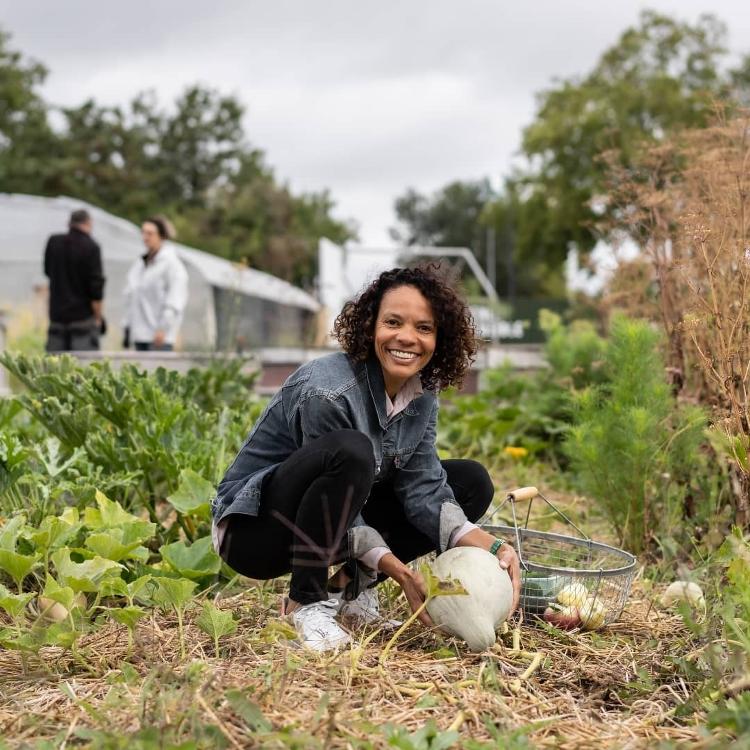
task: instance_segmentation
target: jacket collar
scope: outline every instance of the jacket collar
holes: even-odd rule
[[[381,366],[374,354],[367,359],[365,367],[369,389],[376,411],[381,428],[385,431],[388,421],[386,412],[385,399],[386,391]]]
[[[386,393],[382,369],[381,365],[375,356],[370,356],[366,362],[365,367],[369,391],[375,407],[379,423],[383,431],[387,428],[389,421],[386,406]],[[414,392],[412,398],[403,410],[407,414],[413,416],[419,413],[414,402],[424,393],[420,380],[413,387]]]

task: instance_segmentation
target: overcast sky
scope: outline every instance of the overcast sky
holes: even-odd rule
[[[387,228],[394,224],[393,200],[409,186],[429,192],[452,180],[489,176],[497,183],[507,174],[518,151],[522,129],[534,117],[535,95],[557,78],[586,73],[626,27],[635,23],[641,8],[654,8],[693,22],[703,12],[711,11],[728,24],[732,53],[750,52],[750,14],[747,0],[674,0],[606,3],[599,0],[544,0],[526,3],[497,0],[380,0],[376,3],[347,0],[211,0],[132,0],[115,3],[90,0],[0,0],[0,26],[13,35],[13,46],[45,63],[51,72],[43,92],[51,102],[70,106],[91,97],[104,104],[125,103],[141,90],[154,89],[165,106],[190,84],[198,81],[239,97],[246,107],[246,131],[251,143],[266,152],[268,162],[295,191],[330,189],[337,203],[336,215],[355,220],[364,243],[388,244]]]

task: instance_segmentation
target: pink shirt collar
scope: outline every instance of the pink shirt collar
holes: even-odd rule
[[[386,417],[390,420],[406,408],[412,400],[423,393],[423,390],[419,374],[415,374],[405,382],[392,401],[386,392],[385,394],[386,404]]]

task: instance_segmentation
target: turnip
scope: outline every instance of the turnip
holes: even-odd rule
[[[543,616],[545,621],[554,626],[563,630],[572,630],[581,626],[581,620],[580,613],[577,607],[573,605],[564,606],[556,605],[551,605],[546,608]]]
[[[557,601],[564,606],[573,606],[579,608],[588,600],[589,596],[588,589],[581,583],[573,583],[562,588],[557,595]]]
[[[581,621],[585,630],[595,630],[600,628],[605,624],[606,616],[606,608],[597,597],[591,597],[585,601],[580,610]]]
[[[666,607],[672,607],[683,601],[687,602],[691,607],[705,610],[705,599],[702,589],[696,583],[685,581],[676,581],[668,586],[662,598],[662,604]]]

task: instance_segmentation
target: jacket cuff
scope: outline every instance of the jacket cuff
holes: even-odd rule
[[[452,535],[462,527],[468,520],[462,508],[456,503],[452,501],[445,501],[441,507],[440,513],[439,536],[439,554],[445,551],[449,548]]]
[[[456,546],[462,537],[479,527],[475,524],[469,521],[467,521],[459,528],[452,533],[449,540],[449,547],[452,548]]]
[[[377,547],[389,547],[379,532],[371,526],[360,525],[351,527],[348,532],[349,559],[360,559],[364,554]]]
[[[389,548],[385,546],[378,546],[380,547],[375,547],[363,554],[359,559],[360,564],[370,570],[375,571],[379,570],[378,565],[383,556],[391,552]]]

